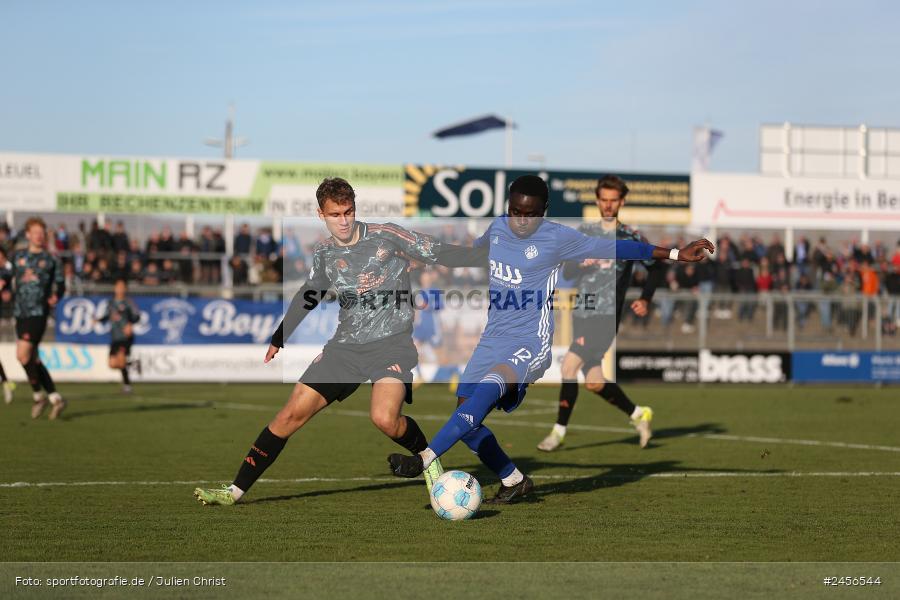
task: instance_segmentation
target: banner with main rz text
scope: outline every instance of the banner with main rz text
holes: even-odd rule
[[[201,344],[266,344],[281,319],[283,308],[281,302],[258,302],[246,300],[209,299],[143,296],[131,297],[141,313],[140,321],[133,326],[137,344],[170,345]],[[65,298],[58,304],[56,311],[56,341],[82,344],[99,344],[110,343],[110,324],[97,321],[106,311],[109,297],[88,296]],[[308,315],[295,332],[296,338],[310,344],[323,344],[331,337],[336,327],[339,308],[337,304],[324,303]]]

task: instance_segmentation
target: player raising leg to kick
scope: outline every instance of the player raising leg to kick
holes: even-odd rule
[[[491,301],[487,325],[479,343],[468,363],[458,390],[459,404],[454,414],[434,437],[428,448],[412,456],[392,454],[387,458],[393,475],[414,478],[461,439],[501,479],[501,487],[490,503],[509,503],[529,493],[533,487],[532,480],[519,471],[500,446],[495,436],[482,422],[497,406],[510,413],[523,401],[528,385],[541,377],[552,361],[551,348],[553,329],[552,298],[561,261],[593,258],[644,260],[668,258],[690,262],[700,261],[713,247],[708,240],[699,240],[680,250],[659,248],[642,242],[606,240],[587,236],[573,229],[544,219],[549,195],[546,183],[537,176],[523,176],[514,181],[509,190],[508,214],[494,220],[488,230],[475,243],[489,248]]]

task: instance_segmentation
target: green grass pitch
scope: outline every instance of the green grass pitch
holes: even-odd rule
[[[548,455],[535,449],[555,418],[557,387],[534,386],[520,409],[511,414],[494,413],[487,421],[518,466],[535,478],[536,492],[530,501],[503,507],[484,506],[473,521],[441,522],[430,510],[424,482],[391,478],[385,458],[397,448],[368,421],[369,386],[321,413],[293,437],[266,476],[234,507],[202,507],[191,497],[194,486],[230,482],[249,445],[287,397],[289,385],[139,385],[132,397],[121,396],[116,385],[61,385],[71,404],[61,422],[29,419],[30,395],[21,386],[14,404],[0,407],[0,512],[5,542],[3,560],[25,562],[66,561],[735,561],[900,561],[900,440],[897,389],[765,386],[624,386],[636,402],[654,407],[656,436],[643,451],[623,414],[582,388],[564,448]],[[445,385],[420,387],[408,412],[432,436],[456,405]],[[498,484],[461,443],[444,457],[444,466],[473,472],[491,496]]]

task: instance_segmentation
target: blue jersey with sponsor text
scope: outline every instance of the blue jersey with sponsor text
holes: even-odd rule
[[[642,242],[615,240],[588,236],[570,227],[544,219],[536,230],[528,238],[520,238],[510,229],[507,214],[495,219],[484,234],[474,242],[476,246],[488,246],[490,271],[488,320],[482,338],[501,337],[524,339],[539,338],[542,344],[549,345],[553,331],[552,300],[562,262],[568,260],[583,260],[589,258],[628,259],[647,260],[652,258],[653,246]]]

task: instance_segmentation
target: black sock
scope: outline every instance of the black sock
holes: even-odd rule
[[[34,392],[41,392],[40,375],[37,362],[31,361],[23,366],[30,384]]]
[[[615,383],[606,383],[603,388],[598,394],[605,399],[611,404],[617,407],[630,417],[636,407],[625,394],[619,385]]]
[[[557,424],[566,426],[576,403],[578,392],[578,383],[577,379],[563,379],[560,391]]]
[[[4,383],[8,380],[4,369],[2,365],[2,363],[0,363],[0,382]]]
[[[263,473],[275,460],[286,444],[287,439],[276,436],[266,427],[260,434],[249,451],[242,464],[233,483],[238,488],[245,493]]]
[[[404,434],[398,438],[392,438],[394,442],[401,446],[413,454],[417,454],[427,448],[428,444],[427,438],[413,418],[408,416],[403,416],[406,420],[406,430]]]
[[[125,385],[130,385],[130,377],[129,372],[127,368],[122,368],[121,371],[123,383]]]
[[[39,375],[39,380],[41,385],[48,393],[52,393],[56,392],[56,388],[54,383],[45,365],[41,362],[37,363]]]

